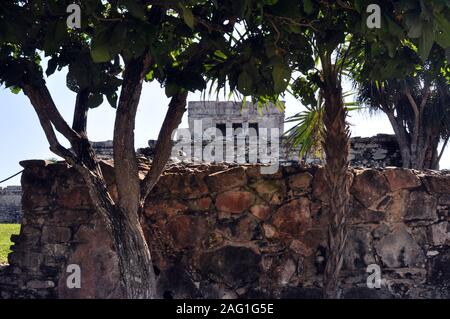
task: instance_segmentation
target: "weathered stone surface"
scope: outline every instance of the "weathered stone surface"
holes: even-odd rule
[[[111,239],[104,225],[100,223],[94,227],[84,227],[81,232],[75,235],[82,244],[77,245],[75,251],[68,257],[67,264],[75,264],[80,266],[81,274],[81,288],[77,289],[69,289],[66,284],[67,278],[70,274],[64,271],[61,275],[57,288],[59,298],[112,298],[117,297],[120,291],[117,291],[118,287],[117,283],[119,279],[119,272],[117,255],[111,248],[112,244]]]
[[[252,249],[246,247],[232,246],[226,246],[211,252],[206,252],[201,256],[200,261],[201,270],[205,276],[210,277],[220,282],[232,283],[238,287],[240,287],[257,279],[260,268],[261,256]]]
[[[450,224],[446,221],[435,224],[432,225],[431,228],[432,243],[435,245],[449,245],[450,243]]]
[[[431,259],[428,267],[429,269],[429,275],[428,282],[433,285],[449,287],[450,285],[450,266],[449,268],[450,260],[450,251],[446,251],[446,252],[439,254]]]
[[[212,201],[210,197],[203,197],[205,198],[201,198],[188,201],[188,203],[187,203],[190,210],[197,211],[207,211],[210,209]]]
[[[301,173],[290,176],[288,180],[289,187],[297,191],[306,191],[311,185],[313,178],[313,177],[310,173],[306,172],[302,173]]]
[[[310,256],[313,252],[312,248],[307,245],[305,245],[302,241],[294,239],[289,246],[291,250],[292,250],[296,253],[303,256]]]
[[[274,205],[280,204],[285,196],[285,190],[284,181],[280,180],[270,179],[260,179],[255,183],[251,185],[255,190],[258,195],[270,204],[276,204]]]
[[[374,223],[382,221],[385,217],[385,213],[381,211],[369,209],[365,207],[357,200],[351,200],[349,204],[349,212],[350,222],[356,224],[361,223],[374,222]]]
[[[207,220],[201,217],[195,216],[181,215],[173,218],[169,221],[167,225],[167,229],[170,235],[174,242],[175,248],[181,249],[191,247],[197,247],[199,248],[202,242],[205,238],[208,232],[209,228]]]
[[[247,179],[244,168],[239,166],[222,171],[211,174],[206,177],[206,181],[211,191],[216,192],[220,192],[228,190],[235,188],[238,188],[247,184]]]
[[[71,237],[71,232],[70,228],[64,227],[58,227],[44,226],[42,232],[42,239],[44,242],[53,244],[54,243],[64,243],[69,241]]]
[[[389,190],[389,187],[385,177],[384,177],[382,173],[376,170],[365,170],[361,172],[357,172],[355,177],[351,188],[351,192],[365,207],[369,207],[384,196]]]
[[[170,217],[175,215],[179,213],[183,213],[188,210],[188,206],[184,204],[177,200],[157,199],[151,199],[151,198],[147,200],[145,207],[145,213],[148,217],[152,217],[152,215],[165,215],[166,217]]]
[[[425,262],[425,256],[419,245],[416,243],[411,235],[407,230],[405,226],[399,225],[393,229],[391,233],[383,237],[379,242],[374,245],[377,253],[381,258],[383,264],[390,268],[415,267],[423,267]]]
[[[375,263],[374,255],[370,229],[363,227],[353,227],[349,232],[346,246],[344,254],[344,269],[353,270],[359,269],[363,269],[370,264]]]
[[[223,193],[219,194],[216,199],[216,206],[218,210],[226,212],[235,213],[241,213],[249,208],[253,203],[255,198],[253,194],[249,192],[245,191],[230,191]]]
[[[449,194],[450,192],[450,176],[446,175],[447,176],[441,175],[427,175],[429,176],[424,176],[424,181],[427,188],[430,193],[438,193]]]
[[[405,169],[397,168],[395,169],[387,169],[383,172],[388,181],[391,191],[395,191],[401,189],[406,189],[419,187],[421,184],[420,178],[411,170]]]
[[[313,192],[312,193],[313,197],[314,197],[324,202],[326,202],[328,198],[328,189],[326,180],[325,176],[325,172],[324,168],[318,168],[314,176],[314,177],[312,185]]]
[[[297,238],[303,234],[310,227],[311,223],[311,218],[309,204],[309,200],[303,196],[302,198],[297,200],[293,200],[286,204],[280,207],[276,212],[271,219],[271,222],[275,227],[279,233],[283,233],[291,236]]]
[[[34,280],[30,281],[26,284],[27,288],[34,289],[46,289],[55,287],[55,283],[52,281],[47,281]]]
[[[270,216],[272,212],[271,206],[258,204],[253,206],[250,209],[250,211],[253,215],[262,220],[265,220],[270,217]]]
[[[296,165],[280,168],[278,173],[272,176],[261,175],[259,166],[245,166],[246,183],[224,191],[214,192],[206,181],[211,174],[230,170],[230,165],[171,165],[148,199],[145,212],[140,218],[146,238],[150,247],[160,295],[165,298],[241,298],[320,297],[320,287],[326,260],[327,229],[329,209],[326,202],[326,186],[320,166],[307,168]],[[382,267],[383,277],[392,293],[389,297],[444,298],[450,296],[446,280],[447,258],[449,243],[447,231],[450,205],[446,199],[450,194],[425,191],[423,185],[417,186],[410,174],[395,170],[393,177],[381,170],[365,174],[357,195],[350,200],[349,233],[342,275],[343,297],[377,298],[386,296],[382,291],[374,290],[370,293],[364,290],[367,264],[376,263]],[[24,172],[24,215],[21,234],[14,237],[13,253],[9,257],[10,264],[4,271],[0,268],[0,297],[63,298],[107,298],[121,296],[116,289],[119,276],[117,258],[100,217],[89,205],[85,208],[71,207],[79,200],[60,203],[60,193],[84,192],[84,182],[74,169],[60,164],[49,164],[45,166],[34,166]],[[71,263],[80,264],[82,271],[82,289],[67,290],[64,285],[68,274],[63,267]],[[304,176],[314,176],[310,186],[293,186],[293,176]],[[115,189],[112,166],[109,162],[104,172],[110,191]],[[364,185],[372,182],[368,175],[385,178],[385,182],[375,183],[375,189]],[[139,166],[142,171],[148,170],[150,164],[140,159]],[[221,177],[217,174],[215,183],[220,184]],[[46,281],[53,282],[55,286],[47,285]],[[427,173],[420,173],[423,181]]]
[[[187,272],[181,265],[175,265],[177,266],[172,266],[167,269],[163,270],[157,279],[157,294],[159,298],[170,299],[181,299],[196,298],[200,298],[201,296],[199,289],[197,288]]]
[[[418,192],[411,192],[408,199],[406,209],[406,213],[404,219],[408,221],[421,220],[425,220],[430,221],[437,220],[436,205],[437,207],[437,199],[433,196],[426,193],[417,191]]]

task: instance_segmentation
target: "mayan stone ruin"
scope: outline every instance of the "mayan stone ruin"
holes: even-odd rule
[[[194,164],[188,165],[171,164],[147,201],[141,221],[148,243],[152,249],[160,298],[319,298],[324,264],[327,257],[325,251],[327,206],[323,170],[320,166],[303,167],[297,166],[282,167],[274,175],[261,175],[259,165]],[[345,298],[450,298],[450,272],[448,266],[450,255],[449,215],[450,209],[450,175],[441,173],[426,173],[399,168],[373,169],[354,168],[350,172],[352,176],[349,237],[344,260],[344,267],[340,278]],[[23,161],[23,216],[21,233],[13,238],[13,253],[9,255],[9,266],[2,270],[0,277],[0,290],[3,298],[114,298],[117,275],[117,259],[104,229],[104,224],[92,207],[86,187],[81,177],[65,163],[37,161]],[[68,289],[65,284],[67,264],[79,264],[84,270],[85,282],[81,289]],[[382,289],[370,289],[366,287],[367,266],[375,263],[382,266]],[[103,161],[102,168],[112,194],[115,187],[111,161]],[[141,172],[148,170],[150,163],[141,157],[139,163]]]

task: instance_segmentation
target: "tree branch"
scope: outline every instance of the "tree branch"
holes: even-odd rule
[[[162,126],[158,138],[155,149],[155,156],[152,163],[150,171],[148,172],[141,185],[141,203],[143,203],[148,195],[156,184],[169,158],[172,150],[171,139],[173,131],[177,128],[181,121],[186,109],[187,92],[180,92],[173,96],[170,103]]]
[[[135,150],[134,139],[135,119],[142,88],[143,80],[151,62],[150,56],[146,54],[138,58],[129,61],[125,67],[122,89],[116,114],[113,145],[114,151],[114,167],[119,198],[119,206],[125,211],[131,214],[136,213],[136,217],[139,207],[140,189],[138,173],[138,168]]]
[[[34,106],[37,112],[41,113],[45,113],[47,118],[59,133],[60,133],[69,140],[72,144],[79,140],[80,136],[70,127],[64,119],[59,112],[43,79],[37,84],[29,82],[26,79],[22,85],[25,94],[34,100]]]
[[[450,137],[449,135],[445,140],[443,145],[437,158],[437,163],[438,165],[442,157],[446,147],[449,141]]]
[[[86,135],[87,131],[87,127],[88,109],[89,111],[88,102],[88,98],[90,93],[88,89],[82,89],[77,95],[74,113],[72,128],[77,133]]]
[[[411,148],[412,153],[416,156],[416,153],[418,145],[418,141],[420,133],[420,112],[419,108],[410,91],[409,87],[405,87],[405,94],[407,98],[414,113],[414,124],[413,131],[411,135],[412,139]]]

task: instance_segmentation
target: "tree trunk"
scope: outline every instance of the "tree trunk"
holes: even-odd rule
[[[119,208],[115,207],[116,211],[114,215],[118,218],[113,218],[112,229],[112,234],[114,241],[114,245],[117,250],[120,271],[124,289],[124,296],[128,299],[151,299],[156,298],[156,282],[149,248],[144,237],[143,231],[138,219],[134,219],[124,218],[128,215]]]
[[[156,298],[156,284],[150,252],[139,221],[138,214],[125,210],[118,205],[114,203],[106,187],[106,183],[103,177],[100,167],[95,159],[95,155],[87,139],[86,144],[78,149],[83,151],[84,154],[78,153],[78,157],[86,159],[85,167],[89,167],[89,171],[78,165],[74,165],[76,169],[80,172],[86,182],[90,195],[96,211],[100,213],[106,223],[107,228],[111,236],[113,245],[118,258],[121,284],[120,287],[120,297],[128,299],[143,299]]]
[[[323,145],[326,158],[325,173],[328,189],[329,203],[329,219],[327,249],[327,261],[324,276],[324,297],[328,299],[334,298],[339,298],[339,275],[343,262],[343,257],[347,234],[347,215],[349,196],[350,176],[348,173],[349,161],[348,163],[349,145],[349,130],[346,121],[346,110],[343,103],[342,89],[337,86],[328,86],[324,88],[325,108],[324,120],[325,128],[325,137]]]

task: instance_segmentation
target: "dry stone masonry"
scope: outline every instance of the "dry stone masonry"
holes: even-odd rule
[[[323,272],[326,260],[325,241],[328,210],[323,170],[320,166],[303,167],[297,166],[281,167],[275,175],[261,175],[259,166],[203,165],[170,165],[146,203],[141,222],[151,251],[158,280],[158,295],[165,298],[320,298]],[[450,175],[420,172],[396,168],[385,169],[352,169],[353,183],[351,188],[350,227],[341,280],[344,298],[450,298],[450,234],[449,230],[450,196]],[[114,297],[118,277],[117,260],[101,218],[93,210],[82,178],[64,163],[50,163],[43,161],[22,162],[25,169],[22,177],[24,214],[20,234],[12,238],[14,245],[8,259],[10,264],[0,275],[0,297],[104,298]],[[68,289],[66,268],[70,263],[81,266],[82,289]],[[382,288],[367,289],[367,265],[376,264],[381,268]],[[111,162],[103,161],[102,168],[112,194],[116,195]],[[141,158],[140,170],[149,170],[149,163]]]

